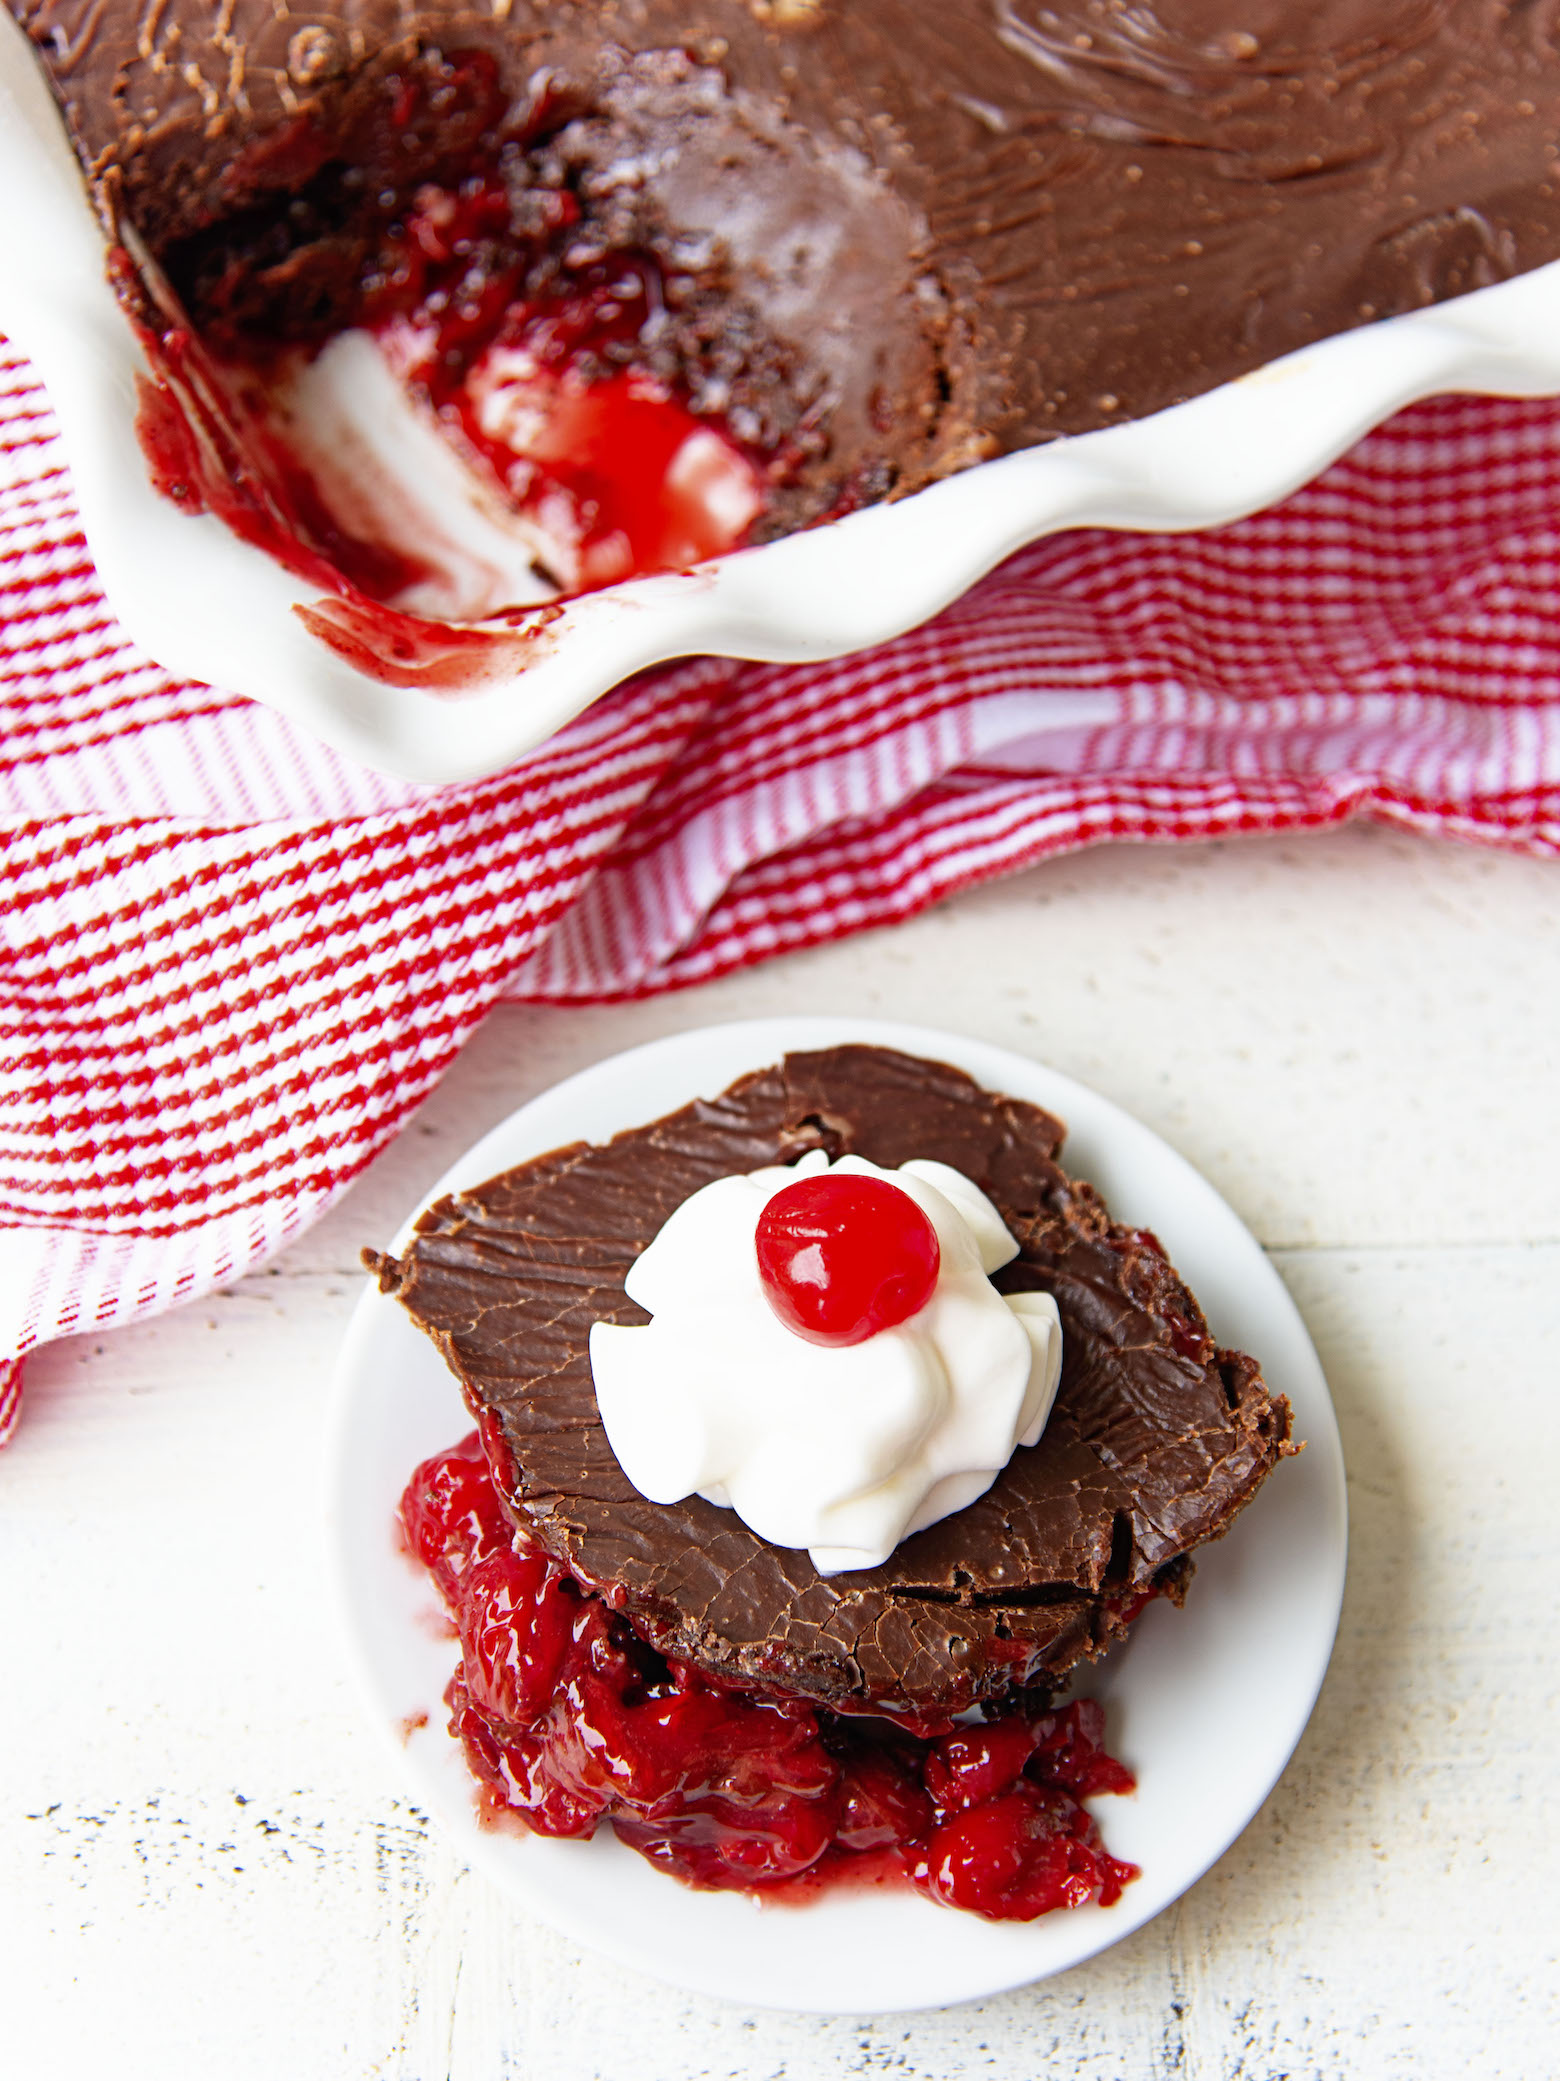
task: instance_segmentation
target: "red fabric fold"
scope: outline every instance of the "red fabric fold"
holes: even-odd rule
[[[25,362],[0,350],[0,930],[0,1433],[20,1407],[18,1355],[42,1339],[130,1320],[229,1281],[301,1230],[390,1138],[498,998],[580,1001],[660,991],[908,915],[968,885],[1101,840],[1171,840],[1324,827],[1352,816],[1549,855],[1560,843],[1560,403],[1442,399],[1406,411],[1286,504],[1230,529],[1180,537],[1077,533],[1034,544],[922,630],[823,666],[753,666],[698,659],[629,682],[508,773],[458,788],[410,787],[355,767],[268,711],[205,687],[172,681],[132,648],[98,592],[45,397]]]

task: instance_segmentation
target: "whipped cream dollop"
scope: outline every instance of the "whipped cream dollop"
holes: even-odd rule
[[[1054,1401],[1061,1365],[1061,1328],[1053,1298],[1039,1293],[1000,1295],[988,1276],[1017,1255],[1017,1247],[990,1200],[962,1173],[938,1162],[914,1160],[890,1172],[852,1155],[833,1165],[816,1150],[797,1163],[718,1179],[676,1209],[630,1270],[625,1291],[653,1317],[647,1326],[594,1324],[589,1347],[598,1405],[609,1442],[628,1479],[650,1501],[671,1505],[694,1493],[735,1512],[761,1537],[780,1547],[805,1548],[821,1574],[880,1565],[904,1537],[974,1502],[991,1484],[1017,1448],[1037,1442]],[[879,1178],[909,1194],[936,1230],[940,1256],[935,1288],[919,1312],[848,1347],[826,1347],[802,1338],[778,1319],[761,1286],[754,1234],[768,1200],[798,1179],[825,1174]]]

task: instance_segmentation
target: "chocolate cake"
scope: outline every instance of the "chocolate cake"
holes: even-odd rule
[[[1237,10],[1181,0],[619,0],[341,0],[329,9],[269,0],[7,0],[46,65],[109,230],[164,275],[199,329],[225,352],[318,341],[374,312],[428,246],[418,193],[483,197],[431,294],[440,311],[503,303],[546,314],[546,341],[577,374],[634,369],[737,447],[758,473],[757,513],[737,502],[750,540],[920,485],[981,458],[1152,412],[1328,334],[1460,293],[1560,257],[1560,49],[1551,8],[1502,0],[1252,0]],[[459,361],[471,345],[440,335],[439,355]]]
[[[865,1046],[798,1055],[608,1144],[561,1148],[428,1210],[403,1258],[364,1257],[445,1355],[482,1427],[506,1505],[531,1539],[579,1582],[600,1592],[654,1649],[716,1675],[837,1706],[946,1714],[1028,1683],[1047,1685],[1115,1641],[1155,1593],[1181,1598],[1196,1548],[1223,1533],[1291,1445],[1288,1402],[1269,1394],[1253,1359],[1215,1346],[1197,1304],[1151,1234],[1113,1223],[1095,1191],[1061,1167],[1062,1123],[1031,1104],[987,1092],[956,1068]],[[647,1503],[621,1473],[598,1417],[587,1345],[593,1321],[644,1322],[622,1288],[629,1267],[681,1201],[715,1178],[793,1159],[816,1147],[890,1166],[926,1157],[958,1168],[988,1195],[1021,1248],[996,1285],[1053,1293],[1063,1322],[1063,1372],[1055,1408],[1037,1447],[1019,1450],[984,1498],[903,1542],[883,1566],[825,1578],[802,1552],[767,1546],[731,1512],[694,1497],[672,1507]]]

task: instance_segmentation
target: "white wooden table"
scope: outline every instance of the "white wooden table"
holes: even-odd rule
[[[0,2075],[230,2081],[462,2081],[887,2076],[1278,2081],[1279,2076],[1546,2077],[1560,2068],[1554,1505],[1560,1458],[1560,869],[1363,831],[1298,842],[1093,852],[964,899],[909,925],[639,1007],[499,1011],[401,1138],[316,1229],[269,1267],[172,1317],[36,1354],[24,1424],[0,1471]],[[676,1992],[572,1949],[463,1868],[409,1803],[346,1683],[320,1581],[318,1474],[322,1401],[367,1241],[382,1241],[451,1159],[515,1104],[606,1052],[689,1025],[782,1010],[856,1011],[957,1028],[1033,1054],[1103,1090],[1178,1146],[1228,1197],[1270,1251],[1308,1321],[1330,1376],[1351,1473],[1351,1578],[1333,1670],[1295,1762],[1255,1824],[1175,1910],[1071,1976],[977,2006],[918,2016],[829,2020],[742,2011]]]

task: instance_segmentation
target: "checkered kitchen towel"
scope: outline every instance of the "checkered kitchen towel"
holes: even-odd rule
[[[1099,840],[1165,840],[1320,827],[1355,816],[1540,853],[1560,851],[1560,403],[1448,399],[1409,410],[1275,512],[1199,537],[1070,533],[1027,549],[927,627],[866,654],[814,667],[681,663],[625,684],[515,769],[476,784],[438,789],[394,783],[352,766],[271,713],[206,686],[169,681],[119,631],[96,586],[45,397],[26,362],[0,347],[0,926],[0,1433],[20,1406],[20,1354],[41,1339],[132,1320],[229,1281],[308,1224],[396,1131],[497,999],[564,1001],[648,994],[912,913],[962,887]]]

